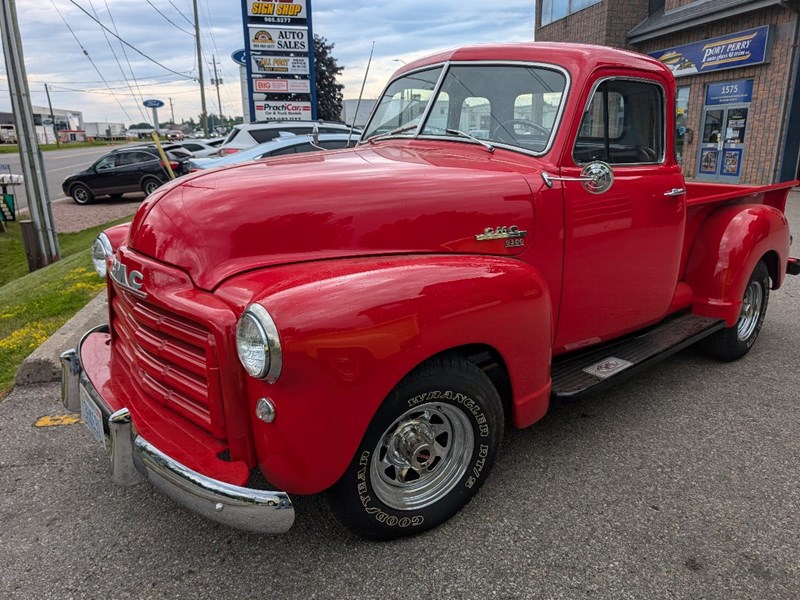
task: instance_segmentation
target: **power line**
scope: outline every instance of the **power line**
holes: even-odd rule
[[[148,60],[168,71],[181,77],[192,80],[194,78],[186,76],[179,72],[169,68],[157,61],[134,46],[110,30],[101,23],[80,5],[74,0],[69,0],[69,1],[102,27],[121,42]]]
[[[117,55],[105,30],[103,30],[103,35],[123,77],[126,77],[126,74],[122,67]],[[134,91],[129,81],[126,80],[126,84],[141,115],[146,122],[147,119],[143,109],[143,107],[137,99]],[[92,10],[97,18],[99,24],[99,15],[91,0],[88,1]],[[106,7],[108,8],[107,2]]]
[[[194,37],[194,34],[184,29],[178,25],[153,4],[150,0],[146,0],[147,3],[166,20],[175,27],[179,30],[188,35]]]
[[[98,89],[81,89],[55,85],[51,84],[48,84],[52,93],[85,93],[103,95],[111,95],[116,97],[116,94],[112,91],[106,91]],[[181,91],[176,91],[170,92],[170,95],[174,95],[190,93],[196,93],[196,90],[185,90]],[[124,88],[116,88],[120,90]]]
[[[142,103],[145,101],[141,91],[139,83],[134,73],[124,44],[118,40],[131,76]],[[115,33],[118,35],[118,30],[107,0],[103,0]],[[127,82],[127,76],[124,72],[122,77],[125,77]],[[143,119],[146,123],[147,118]],[[138,109],[142,112],[141,108]]]
[[[110,87],[97,66],[74,32],[53,0],[50,0],[52,5],[79,46],[99,76],[110,90]],[[132,120],[130,116],[122,104],[113,92],[110,92],[130,122]]]
[[[173,0],[168,0],[168,1],[179,14],[193,27],[194,23],[171,1]]]

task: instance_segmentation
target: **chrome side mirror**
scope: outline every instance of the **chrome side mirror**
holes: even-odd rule
[[[551,175],[546,172],[542,172],[542,179],[548,188],[553,188],[553,181],[569,181],[582,182],[585,190],[593,194],[601,194],[609,190],[614,180],[614,175],[610,165],[601,161],[594,161],[587,164],[583,169],[580,177],[560,177]]]
[[[595,194],[601,194],[609,190],[613,183],[614,179],[614,175],[610,165],[601,161],[593,161],[585,166],[580,175],[584,179],[583,188],[590,193]]]

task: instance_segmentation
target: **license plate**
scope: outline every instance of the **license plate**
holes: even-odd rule
[[[104,432],[102,413],[97,405],[90,397],[85,389],[81,384],[80,389],[81,413],[81,418],[99,444],[105,449],[106,447],[106,440]]]

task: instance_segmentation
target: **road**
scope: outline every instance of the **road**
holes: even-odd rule
[[[718,363],[690,348],[637,378],[593,398],[554,404],[546,418],[527,430],[507,432],[495,469],[480,493],[460,514],[439,528],[417,537],[390,543],[368,543],[353,537],[337,523],[323,497],[297,498],[298,522],[288,534],[273,537],[249,535],[213,524],[182,509],[147,484],[124,490],[109,481],[106,458],[81,424],[35,428],[39,417],[63,414],[57,384],[15,389],[0,405],[0,557],[0,597],[5,598],[373,598],[495,598],[722,599],[739,598],[796,600],[800,595],[800,360],[799,277],[790,277],[782,290],[772,293],[762,334],[750,354],[736,363]],[[800,202],[793,200],[790,220],[800,232]]]
[[[83,170],[91,165],[97,159],[109,151],[113,146],[99,146],[95,147],[49,151],[42,153],[46,171],[46,179],[51,201],[56,201],[65,197],[61,188],[62,181],[70,174]],[[0,154],[0,164],[10,164],[12,173],[22,174],[19,154]],[[19,186],[14,191],[18,209],[28,207],[27,197],[23,186]]]

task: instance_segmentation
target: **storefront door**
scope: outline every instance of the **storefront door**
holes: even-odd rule
[[[709,85],[706,94],[706,104],[702,116],[697,167],[697,180],[725,183],[739,183],[746,149],[746,143],[749,103],[752,93],[752,80],[742,80]]]

